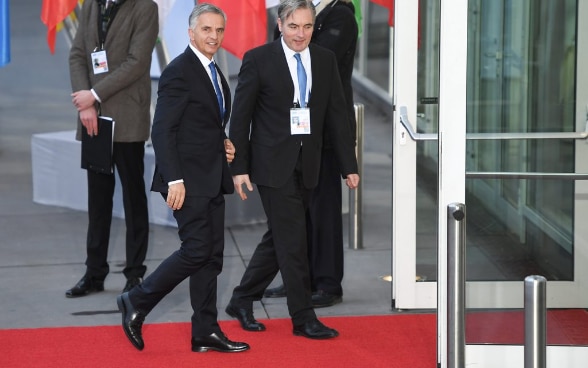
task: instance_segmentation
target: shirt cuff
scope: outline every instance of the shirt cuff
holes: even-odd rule
[[[98,102],[101,103],[101,100],[97,94],[94,90],[95,89],[92,89],[90,90],[93,95]]]
[[[168,187],[174,184],[181,183],[185,182],[184,181],[183,179],[178,179],[180,180],[176,180],[168,182]]]

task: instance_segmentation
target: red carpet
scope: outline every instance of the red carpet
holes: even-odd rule
[[[466,317],[466,343],[470,344],[485,343],[519,345],[524,345],[524,310],[511,311],[467,312]],[[547,311],[546,326],[546,339],[548,345],[588,345],[588,312],[583,309],[554,309]]]
[[[103,368],[122,367],[127,368],[170,367],[174,368],[191,367],[237,367],[254,368],[275,367],[284,368],[319,367],[323,368],[340,367],[430,368],[436,366],[436,316],[432,314],[408,314],[381,316],[320,318],[324,323],[340,331],[340,337],[329,340],[312,340],[292,335],[290,319],[264,320],[268,331],[255,333],[242,330],[236,321],[223,321],[220,326],[230,339],[249,343],[252,349],[246,352],[229,354],[216,352],[194,353],[190,351],[190,323],[144,324],[143,331],[146,347],[142,352],[135,349],[126,338],[121,326],[78,327],[0,330],[0,368],[24,367],[87,368],[98,367]]]

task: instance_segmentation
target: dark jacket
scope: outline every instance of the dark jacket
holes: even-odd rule
[[[202,196],[213,198],[220,193],[226,194],[233,193],[234,188],[224,146],[225,128],[231,109],[230,90],[226,80],[218,68],[216,69],[222,84],[225,106],[224,120],[222,120],[214,88],[205,68],[192,50],[188,46],[185,51],[173,60],[162,72],[159,83],[158,96],[152,131],[152,139],[156,160],[156,166],[152,186],[153,191],[168,193],[168,182],[183,179],[186,190],[186,196]]]
[[[346,125],[339,124],[347,118],[345,111],[341,108],[345,103],[334,54],[324,48],[311,43],[309,47],[313,80],[312,89],[308,106],[311,110],[311,135],[292,135],[290,128],[290,110],[293,106],[294,87],[282,45],[281,40],[276,40],[271,43],[258,47],[247,52],[244,57],[235,94],[229,134],[237,152],[231,166],[232,175],[249,174],[251,181],[257,184],[272,187],[282,187],[291,176],[301,154],[303,183],[306,188],[311,188],[317,185],[320,166],[324,132],[328,130],[331,135],[334,151],[340,165],[342,176],[358,172],[351,133]]]

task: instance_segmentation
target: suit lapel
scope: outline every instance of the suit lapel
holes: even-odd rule
[[[189,46],[185,49],[185,53],[189,59],[198,80],[202,81],[202,85],[207,92],[207,94],[209,97],[211,106],[218,106],[218,102],[216,97],[216,93],[212,84],[212,82],[204,65],[200,61],[198,57],[192,50]],[[217,67],[217,72],[221,77],[221,82],[223,86],[223,93],[227,96],[225,85],[228,89],[228,85],[224,79],[224,78]],[[217,122],[219,122],[221,126],[224,126],[224,122],[220,118],[220,108],[215,108],[218,118]],[[227,99],[225,96],[224,100],[225,104],[225,110],[227,105]],[[192,83],[189,80],[188,83]],[[197,90],[196,93],[200,93]],[[227,116],[226,112],[224,116]]]
[[[278,40],[273,41],[272,54],[273,54],[270,60],[276,60],[276,75],[271,77],[281,79],[280,85],[287,86],[284,92],[291,96],[293,102],[294,100],[294,90],[295,92],[294,84],[288,65],[284,51],[281,43],[281,39],[276,39]]]

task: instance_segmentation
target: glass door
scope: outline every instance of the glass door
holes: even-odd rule
[[[466,252],[467,300],[466,335],[468,362],[490,367],[522,366],[522,335],[523,279],[529,275],[543,275],[547,280],[549,367],[576,367],[575,356],[586,358],[588,342],[575,337],[588,335],[588,231],[582,220],[588,215],[588,166],[586,162],[588,147],[585,137],[588,109],[588,71],[583,61],[588,58],[588,0],[461,0],[449,2],[442,0],[396,0],[395,5],[394,70],[393,205],[393,307],[400,309],[422,309],[437,308],[442,319],[445,299],[436,280],[443,281],[445,252],[445,205],[449,200],[466,203],[467,248]],[[453,28],[441,23],[443,19],[465,23],[462,34],[451,34]],[[553,363],[556,356],[570,364]],[[559,331],[558,338],[549,332]]]

